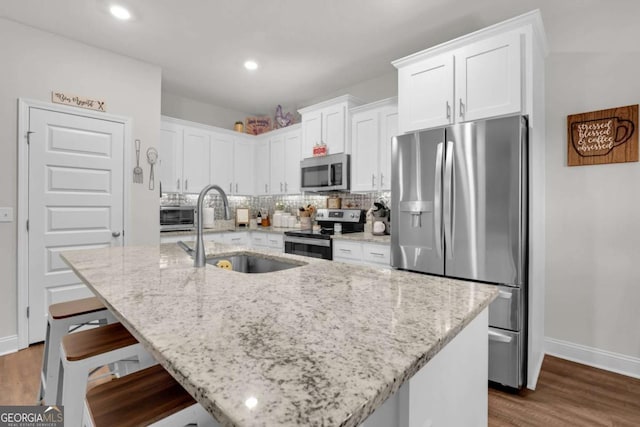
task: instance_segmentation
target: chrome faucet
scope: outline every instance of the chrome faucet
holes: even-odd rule
[[[217,190],[220,194],[222,198],[225,210],[224,219],[226,220],[230,219],[230,214],[228,200],[225,192],[218,185],[210,184],[203,189],[198,196],[197,207],[197,226],[196,245],[194,259],[194,267],[204,267],[206,262],[203,235],[203,204],[204,198],[209,191],[213,189]]]

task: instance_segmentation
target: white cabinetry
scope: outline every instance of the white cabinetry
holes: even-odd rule
[[[468,121],[517,113],[522,110],[521,93],[522,67],[521,34],[518,30],[488,37],[479,35],[477,41],[471,38],[463,43],[458,43],[453,46],[441,46],[421,52],[393,62],[398,69],[398,77],[399,129],[402,133],[446,125],[456,122]]]
[[[208,182],[210,171],[209,153],[210,147],[210,138],[209,133],[201,129],[170,123],[162,122],[159,145],[158,174],[162,192],[198,193]],[[144,159],[143,152],[140,159]]]
[[[183,127],[176,124],[161,122],[160,139],[158,149],[159,154],[157,174],[162,192],[181,192],[182,175],[182,155]],[[144,161],[144,153],[141,153],[141,161]]]
[[[283,234],[279,233],[272,233],[253,231],[251,234],[251,246],[255,248],[262,249],[272,250],[275,252],[280,252],[280,253],[284,251]]]
[[[209,184],[210,174],[210,134],[206,131],[194,128],[185,127],[184,132],[183,155],[183,162],[182,166],[183,176],[183,193],[199,193],[205,186]]]
[[[397,134],[397,125],[398,113],[395,99],[388,99],[353,109],[351,120],[352,129],[351,138],[352,146],[351,169],[351,191],[379,191],[388,190],[392,187],[390,182],[391,172],[391,138]]]
[[[337,261],[381,267],[390,268],[390,244],[386,243],[380,243],[364,242],[335,239],[333,241],[333,260]]]
[[[225,133],[218,133],[214,132],[211,136],[211,153],[210,160],[211,168],[210,183],[218,185],[226,192],[232,194],[234,176],[233,178],[234,139],[233,136]]]
[[[270,140],[270,159],[271,165],[270,188],[271,194],[295,194],[300,193],[300,129],[296,128],[273,137]]]
[[[238,232],[224,233],[224,239],[223,243],[231,244],[236,245],[241,245],[245,246],[249,245],[249,232]]]
[[[244,137],[237,137],[234,146],[234,173],[234,182],[232,194],[237,195],[254,195],[254,148],[255,142],[243,136]]]
[[[255,143],[255,171],[254,184],[255,194],[259,196],[271,194],[270,183],[271,176],[270,141],[267,139],[261,139]]]
[[[314,144],[325,143],[327,146],[327,154],[332,154],[344,152],[350,153],[348,133],[350,128],[349,123],[349,109],[363,103],[356,98],[349,95],[345,95],[324,102],[300,109],[299,111],[302,117],[302,148],[301,157],[304,158],[312,157]]]

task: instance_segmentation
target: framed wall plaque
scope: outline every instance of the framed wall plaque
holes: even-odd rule
[[[638,104],[634,105],[567,116],[568,144],[568,166],[575,166],[630,162],[635,162],[639,161],[638,138]]]

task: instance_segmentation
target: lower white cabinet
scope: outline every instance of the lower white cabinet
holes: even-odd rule
[[[224,233],[224,237],[222,243],[247,246],[250,241],[248,232],[230,232],[228,233]]]
[[[284,252],[283,234],[279,233],[255,232],[251,232],[251,247],[261,249],[273,250],[275,252]]]
[[[383,267],[390,268],[390,244],[384,243],[361,242],[335,239],[333,241],[333,260],[343,262],[360,264],[378,267]]]

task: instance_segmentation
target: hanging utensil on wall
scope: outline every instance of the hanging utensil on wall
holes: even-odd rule
[[[149,186],[149,190],[154,190],[155,186],[154,185],[155,178],[154,180],[154,166],[156,163],[158,158],[158,154],[157,150],[153,147],[150,147],[147,151],[147,159],[149,164],[151,165],[150,170]]]
[[[140,166],[139,164],[140,160],[140,145],[141,143],[139,139],[135,139],[136,157],[136,166],[134,167],[133,174],[133,182],[136,183],[142,184],[143,182],[143,170]]]

